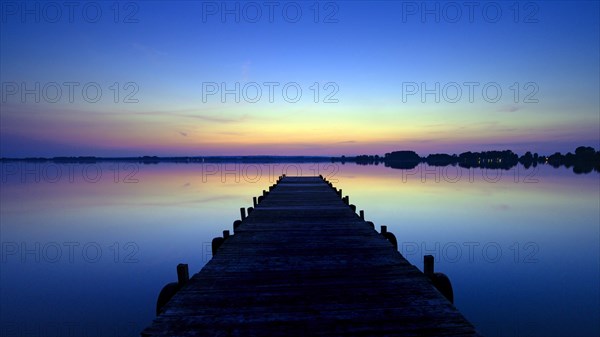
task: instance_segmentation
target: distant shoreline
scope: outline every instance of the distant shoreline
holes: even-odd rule
[[[166,162],[189,163],[211,163],[228,162],[232,163],[237,162],[260,163],[267,162],[331,162],[333,157],[329,156],[185,156],[163,157],[155,156],[123,157],[106,157],[84,156],[74,156],[70,157],[37,157],[15,158],[0,158],[0,162],[44,162],[67,163],[83,163],[106,162],[138,162],[155,163]]]
[[[97,157],[93,156],[61,157],[54,157],[0,158],[0,163],[19,162],[38,162],[90,164],[104,162],[123,162],[149,164],[168,163],[320,163],[328,162],[333,163],[355,163],[359,165],[376,165],[383,164],[387,167],[398,169],[412,169],[422,162],[432,166],[458,166],[468,168],[474,167],[496,169],[509,169],[520,163],[527,168],[545,164],[555,167],[564,166],[568,168],[573,167],[574,173],[588,173],[594,171],[600,172],[600,152],[591,147],[581,146],[575,149],[575,153],[568,152],[564,155],[558,152],[550,155],[540,155],[529,152],[519,156],[510,150],[497,151],[467,152],[452,155],[443,153],[431,154],[426,157],[419,156],[416,152],[408,150],[391,152],[382,156],[376,155],[340,156],[278,156],[274,155],[248,156],[185,156],[163,157],[156,156],[122,157]]]

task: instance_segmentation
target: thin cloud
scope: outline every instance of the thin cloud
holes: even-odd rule
[[[496,205],[492,205],[492,208],[499,211],[507,211],[511,208],[507,205],[505,204],[500,204]]]
[[[148,59],[155,60],[159,58],[160,57],[167,55],[167,53],[158,50],[148,46],[138,43],[133,43],[132,46],[135,50],[144,54]]]
[[[250,69],[251,65],[251,61],[247,61],[243,63],[241,67],[241,74],[242,78],[244,81],[248,81],[249,77]]]
[[[217,134],[226,135],[237,136],[241,136],[246,134],[241,132],[226,131],[222,131],[224,132],[218,132]]]
[[[191,113],[184,113],[191,110],[186,110],[185,112],[177,111],[157,111],[135,112],[132,113],[136,115],[155,116],[182,117],[187,118],[198,119],[210,122],[226,124],[233,123],[237,123],[245,121],[251,118],[246,114],[238,117],[230,118],[219,116],[209,115],[205,114]]]
[[[509,106],[505,106],[501,107],[496,111],[499,112],[515,112],[521,109],[521,107],[515,105],[511,105]]]
[[[23,111],[22,105],[8,105],[2,107],[2,115],[5,116],[9,114],[16,116],[29,116],[34,117],[40,114],[47,116],[52,113],[53,117],[60,116],[67,116],[71,115],[78,116],[83,116],[84,113],[87,116],[95,115],[104,117],[109,116],[123,116],[132,115],[166,117],[179,117],[203,120],[209,122],[226,124],[229,123],[238,123],[258,119],[248,114],[244,114],[240,116],[230,117],[217,116],[213,113],[207,113],[198,109],[162,110],[148,111],[120,110],[116,111],[82,110],[70,108],[57,108],[45,106],[43,107],[27,106],[27,110]]]

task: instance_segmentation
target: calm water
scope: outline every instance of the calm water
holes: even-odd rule
[[[197,272],[210,257],[210,240],[226,229],[239,217],[239,207],[251,206],[252,196],[258,196],[280,173],[312,175],[321,173],[333,181],[378,226],[384,224],[398,237],[400,250],[409,261],[422,269],[422,255],[436,255],[436,270],[446,273],[453,283],[456,307],[486,336],[591,336],[600,334],[599,258],[600,174],[576,175],[567,169],[543,166],[533,169],[492,170],[420,167],[405,171],[376,166],[317,164],[226,164],[160,164],[154,165],[128,164],[70,165],[3,163],[0,214],[1,226],[0,318],[3,336],[136,336],[153,318],[157,296],[163,285],[176,280],[175,265],[188,262],[191,271]]]

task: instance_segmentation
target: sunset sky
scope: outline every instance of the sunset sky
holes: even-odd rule
[[[2,92],[0,120],[0,157],[56,156],[221,155],[332,155],[377,154],[409,148],[423,155],[431,153],[510,149],[521,154],[530,149],[543,154],[572,151],[580,144],[600,148],[599,64],[600,12],[599,2],[552,2],[548,3],[476,2],[472,9],[461,2],[429,2],[424,9],[421,2],[279,2],[275,8],[266,3],[227,2],[93,2],[70,8],[57,1],[53,7],[43,2],[2,2],[0,61]],[[239,103],[232,92],[221,99],[221,82],[232,91],[239,82]],[[421,89],[433,90],[439,82],[439,103],[433,92],[422,97]],[[296,96],[296,87],[302,88],[302,96]],[[87,83],[87,96],[81,93]]]

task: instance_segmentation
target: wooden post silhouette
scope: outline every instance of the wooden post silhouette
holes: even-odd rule
[[[178,286],[181,287],[186,283],[187,283],[189,279],[189,275],[188,264],[179,264],[178,263],[177,268]]]
[[[381,227],[381,233],[387,240],[391,242],[395,249],[397,250],[398,248],[397,240],[395,236],[392,232],[388,232],[387,230],[387,226],[383,225]]]
[[[233,227],[234,233],[238,227],[242,224],[242,221],[240,220],[235,220],[233,223]]]
[[[431,255],[425,255],[424,258],[424,274],[429,277],[432,277],[434,273],[434,257]]]
[[[431,255],[424,255],[424,266],[423,271],[426,276],[430,279],[435,287],[452,303],[454,298],[453,293],[453,288],[451,282],[447,276],[443,273],[439,273],[434,272],[434,257]]]

